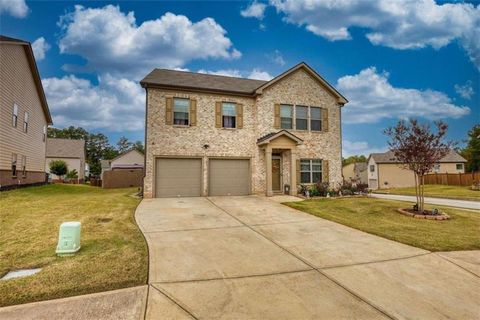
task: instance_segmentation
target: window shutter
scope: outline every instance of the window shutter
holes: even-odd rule
[[[243,128],[243,104],[236,104],[237,126],[237,128]]]
[[[297,185],[300,185],[301,183],[301,174],[300,170],[301,172],[300,163],[300,159],[297,159],[296,162],[296,175]],[[297,186],[292,186],[290,187],[294,188]]]
[[[166,116],[165,121],[166,125],[172,125],[173,123],[173,111],[172,113],[173,105],[173,98],[169,97],[167,97],[166,100]]]
[[[328,160],[322,160],[322,182],[329,182],[329,165]]]
[[[280,128],[280,104],[275,104],[274,107],[274,128]]]
[[[221,128],[222,126],[222,111],[221,113],[222,103],[220,102],[216,102],[215,107],[215,125],[217,128]]]
[[[324,108],[322,108],[322,131],[324,132],[328,132],[329,123],[328,114],[328,109]]]
[[[194,99],[190,99],[190,106],[189,122],[190,126],[195,126],[197,121],[197,101]]]

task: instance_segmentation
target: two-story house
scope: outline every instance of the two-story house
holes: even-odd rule
[[[0,36],[0,189],[8,188],[14,185],[24,185],[41,183],[46,181],[45,166],[46,142],[47,126],[52,124],[52,120],[31,46],[29,42],[8,37]]]
[[[342,95],[307,64],[301,63],[269,81],[265,81],[160,69],[155,69],[142,80],[141,84],[146,90],[146,120],[144,197],[201,196],[262,194],[270,195],[286,192],[296,195],[298,184],[311,184],[321,181],[328,182],[333,186],[342,183],[341,142],[341,108],[347,101]]]

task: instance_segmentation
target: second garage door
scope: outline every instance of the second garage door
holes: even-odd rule
[[[181,196],[185,197],[192,196],[201,196],[201,182],[202,180],[201,159],[160,158],[156,160],[156,185],[156,197],[174,197]]]
[[[213,196],[228,195],[246,195],[250,194],[250,161],[247,159],[209,159],[209,195]]]

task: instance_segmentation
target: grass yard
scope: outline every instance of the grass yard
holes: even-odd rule
[[[141,199],[130,196],[137,190],[135,188],[123,189],[104,189],[82,185],[58,185],[52,185],[14,190],[0,193],[1,202],[0,211],[0,277],[12,270],[42,267],[42,271],[29,277],[0,281],[0,306],[4,306],[103,291],[145,284],[147,280],[148,256],[146,243],[134,220],[134,212]],[[61,222],[74,220],[82,222],[81,249],[74,257],[57,257],[55,251],[58,238],[58,230]]]
[[[452,199],[469,200],[480,201],[480,191],[475,191],[470,189],[470,187],[459,186],[437,185],[425,185],[425,196],[427,197],[448,198]],[[415,196],[415,187],[410,187],[408,188],[396,188],[385,190],[375,190],[374,193],[393,194],[406,195],[410,195]]]
[[[308,200],[300,202],[284,203],[293,208],[357,229],[389,239],[417,247],[433,251],[471,250],[480,249],[480,213],[444,207],[437,207],[451,216],[451,220],[437,221],[409,217],[396,212],[396,208],[409,208],[410,203],[362,197],[349,198]]]

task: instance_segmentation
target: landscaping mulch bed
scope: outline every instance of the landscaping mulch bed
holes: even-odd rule
[[[450,219],[450,216],[442,212],[437,213],[439,214],[432,214],[434,213],[430,210],[425,210],[423,214],[418,211],[414,211],[413,209],[397,209],[398,212],[404,215],[419,219],[440,220],[446,220]]]

